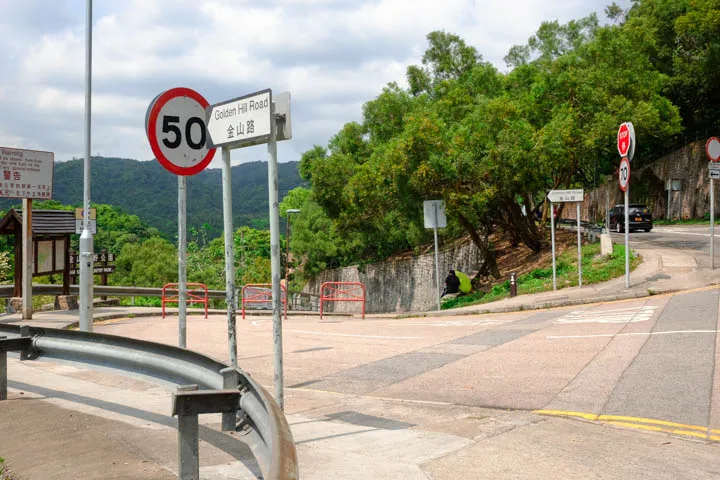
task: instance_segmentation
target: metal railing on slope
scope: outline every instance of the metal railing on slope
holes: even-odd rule
[[[180,385],[195,384],[201,389],[228,391],[228,372],[237,385],[231,388],[240,391],[235,420],[235,429],[246,434],[246,443],[251,449],[266,479],[289,480],[299,478],[297,455],[291,432],[283,412],[267,391],[241,369],[236,370],[207,356],[192,351],[158,343],[104,334],[46,328],[25,327],[0,323],[0,336],[9,335],[8,339],[0,339],[0,355],[6,355],[1,344],[21,335],[21,328],[25,329],[23,334],[32,338],[31,347],[21,358],[34,359],[40,357],[86,363],[151,377],[169,383]]]

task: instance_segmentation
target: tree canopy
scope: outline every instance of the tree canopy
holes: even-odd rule
[[[420,64],[407,68],[407,87],[392,83],[364,105],[361,121],[348,123],[323,146],[316,146],[301,156],[300,175],[311,184],[301,197],[292,193],[284,200],[303,211],[294,222],[291,249],[304,257],[305,275],[313,275],[327,266],[380,259],[402,249],[415,249],[428,242],[430,233],[423,228],[422,200],[444,199],[449,221],[447,237],[467,232],[486,258],[482,273],[499,276],[488,235],[497,230],[534,250],[540,250],[545,237],[529,213],[542,203],[549,188],[592,187],[601,176],[614,173],[618,162],[615,138],[619,124],[630,120],[635,126],[638,142],[635,165],[647,163],[666,150],[668,141],[685,130],[705,126],[715,118],[720,104],[720,74],[713,67],[720,52],[720,5],[710,0],[636,0],[627,12],[613,3],[604,10],[609,20],[604,25],[595,14],[563,24],[556,21],[544,22],[526,44],[513,47],[505,58],[510,70],[506,74],[484,60],[480,52],[455,34],[439,31],[427,35],[428,46]]]

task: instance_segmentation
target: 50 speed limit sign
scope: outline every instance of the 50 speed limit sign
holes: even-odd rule
[[[620,163],[619,172],[618,170],[619,178],[619,183],[620,189],[624,192],[626,191],[629,184],[630,178],[630,163],[627,158],[628,157],[623,157]]]
[[[197,174],[207,167],[214,157],[215,149],[209,147],[207,131],[205,120],[206,116],[205,110],[209,104],[202,95],[191,89],[179,87],[165,91],[153,100],[148,109],[146,116],[146,132],[153,153],[162,166],[174,174],[186,176]]]

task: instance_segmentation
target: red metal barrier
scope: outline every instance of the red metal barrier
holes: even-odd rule
[[[251,303],[263,303],[272,302],[272,284],[248,284],[242,287],[242,318],[245,319],[245,305]],[[284,306],[285,319],[287,320],[288,316],[287,311],[287,295],[285,286],[281,284],[281,300]]]
[[[323,305],[325,301],[334,302],[361,302],[362,308],[362,318],[365,319],[365,307],[366,301],[365,288],[363,284],[358,282],[325,282],[321,285],[320,292],[320,317],[322,320],[323,312]]]
[[[208,319],[208,290],[205,284],[197,283],[188,283],[186,286],[186,304],[199,303],[204,305],[205,318]],[[163,286],[161,299],[162,303],[162,318],[165,318],[165,307],[166,303],[175,303],[179,304],[179,284],[175,283],[170,283]]]

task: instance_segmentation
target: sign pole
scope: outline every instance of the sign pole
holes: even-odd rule
[[[187,289],[186,278],[186,202],[187,180],[185,176],[179,175],[178,178],[178,311],[179,333],[179,348],[187,348],[186,337],[186,293]]]
[[[83,204],[84,215],[83,230],[80,239],[80,285],[79,326],[81,331],[92,332],[93,328],[93,255],[94,251],[93,238],[90,228],[90,185],[91,137],[91,89],[92,67],[92,0],[86,0],[86,21],[85,78],[85,149],[83,184],[84,195]]]
[[[277,144],[276,139],[277,129],[274,104],[270,105],[270,137],[268,143],[269,214],[270,218],[271,258],[273,313],[274,375],[275,399],[280,407],[284,410],[284,385],[281,310],[282,301],[280,283],[280,271],[279,220],[277,154]]]
[[[578,275],[579,287],[582,287],[582,260],[581,239],[581,235],[580,206],[580,202],[576,203],[577,221],[577,229],[578,251]]]
[[[629,250],[629,192],[630,186],[628,177],[628,184],[626,188],[624,196],[625,208],[625,259],[626,281],[626,288],[630,288],[630,273]]]
[[[552,245],[553,259],[553,291],[557,289],[557,277],[555,269],[555,209],[552,202],[550,202],[550,237]]]
[[[438,244],[438,205],[434,203],[434,238],[435,262],[436,290],[438,305],[438,310],[441,310],[441,302],[440,279],[439,267]]]
[[[714,269],[714,215],[714,179],[711,178],[710,181],[710,251],[711,269]]]
[[[237,353],[236,326],[235,307],[235,279],[234,256],[232,208],[230,149],[226,147],[222,147],[222,179],[224,234],[225,256],[226,288],[226,302],[228,329],[228,338],[230,362],[233,368],[238,368]]]
[[[22,259],[23,264],[22,271],[22,316],[23,320],[28,320],[32,319],[32,294],[33,252],[32,229],[32,199],[28,198],[23,198],[23,214],[22,216],[23,224],[22,228],[23,232]]]

